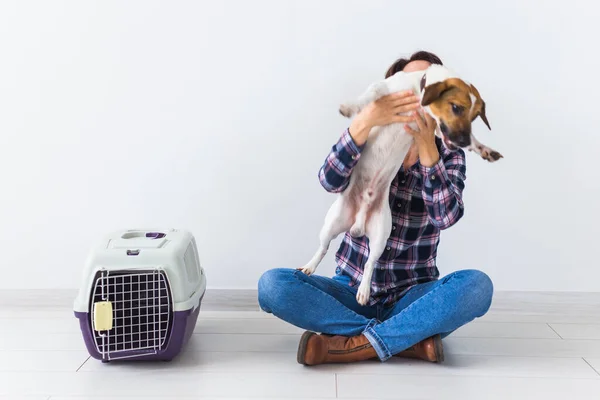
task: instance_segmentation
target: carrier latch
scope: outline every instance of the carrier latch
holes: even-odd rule
[[[102,301],[94,303],[94,330],[99,331],[108,331],[112,329],[113,325],[113,311],[112,302],[108,301]]]

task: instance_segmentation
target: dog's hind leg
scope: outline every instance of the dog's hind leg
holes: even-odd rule
[[[366,234],[369,239],[369,254],[363,270],[363,276],[356,297],[359,304],[364,305],[366,304],[370,296],[372,276],[376,264],[383,253],[392,228],[392,222],[391,211],[388,200],[389,196],[388,189],[382,197],[378,206],[372,213],[366,226]]]
[[[340,233],[348,231],[353,223],[352,209],[348,204],[348,200],[342,195],[337,198],[328,211],[326,215],[325,220],[319,235],[320,244],[318,249],[310,261],[304,266],[297,269],[308,275],[313,274],[324,257],[327,253],[330,244]]]
[[[339,109],[340,114],[349,118],[358,113],[366,106],[370,103],[390,93],[387,82],[384,80],[371,84],[363,94],[359,96],[357,100],[348,102],[341,105]]]

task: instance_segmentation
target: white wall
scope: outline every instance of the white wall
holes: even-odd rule
[[[198,240],[210,288],[253,288],[266,267],[299,267],[313,254],[324,213],[334,198],[320,187],[316,172],[347,123],[336,111],[340,102],[361,92],[372,80],[380,79],[392,61],[417,49],[433,50],[450,66],[476,84],[487,103],[491,132],[478,120],[475,130],[481,140],[505,154],[501,162],[490,165],[469,153],[465,218],[442,236],[438,263],[443,274],[462,268],[479,268],[491,275],[499,290],[599,290],[600,270],[595,253],[600,219],[595,208],[599,203],[598,152],[600,144],[597,71],[599,67],[597,13],[582,2],[502,1],[365,1],[265,1],[14,1],[0,2],[0,168],[2,191],[0,198],[0,249],[2,273],[0,288],[75,288],[79,283],[80,271],[91,242],[113,229],[158,226],[190,228]],[[333,254],[337,240],[319,273],[333,274]]]

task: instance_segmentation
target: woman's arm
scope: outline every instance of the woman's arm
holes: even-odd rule
[[[421,172],[423,175],[423,184],[422,195],[431,223],[440,229],[446,229],[454,225],[461,219],[464,214],[464,206],[462,194],[465,186],[466,174],[465,152],[460,149],[451,153],[444,158],[440,158],[433,166],[429,167],[421,165]]]
[[[362,145],[358,145],[352,136],[349,129],[345,130],[340,138],[332,148],[323,165],[319,171],[319,181],[326,191],[332,193],[339,193],[346,189],[349,183],[350,177],[352,170],[358,161],[360,157],[361,152],[364,147],[364,141]]]
[[[415,117],[419,130],[414,130],[407,126],[406,131],[413,136],[419,152],[420,169],[423,177],[422,195],[431,223],[440,229],[446,229],[452,226],[460,220],[464,213],[464,205],[462,195],[465,186],[466,174],[465,152],[461,148],[441,158],[434,136],[436,125],[435,121],[427,114],[424,119],[418,113]]]
[[[367,105],[353,120],[349,128],[345,130],[326,158],[318,174],[321,185],[330,193],[340,193],[348,186],[353,168],[357,163],[368,138],[369,133],[373,127],[386,125],[395,122],[410,122],[414,120],[413,116],[399,115],[419,108],[419,101],[410,90],[391,94],[383,97]]]

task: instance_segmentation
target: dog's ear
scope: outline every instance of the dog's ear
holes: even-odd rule
[[[484,123],[485,123],[489,130],[491,130],[491,129],[490,125],[486,116],[485,110],[486,106],[485,102],[482,99],[482,104],[480,113],[479,115]]]
[[[470,85],[471,89],[476,97],[481,103],[481,107],[479,112],[475,116],[473,119],[474,121],[479,115],[484,123],[485,123],[489,130],[491,130],[491,128],[488,120],[486,114],[486,104],[481,97],[479,92],[475,86],[471,84]]]
[[[422,106],[426,106],[438,99],[445,90],[449,89],[449,86],[447,82],[438,82],[433,84],[426,87],[424,91],[421,103]]]

